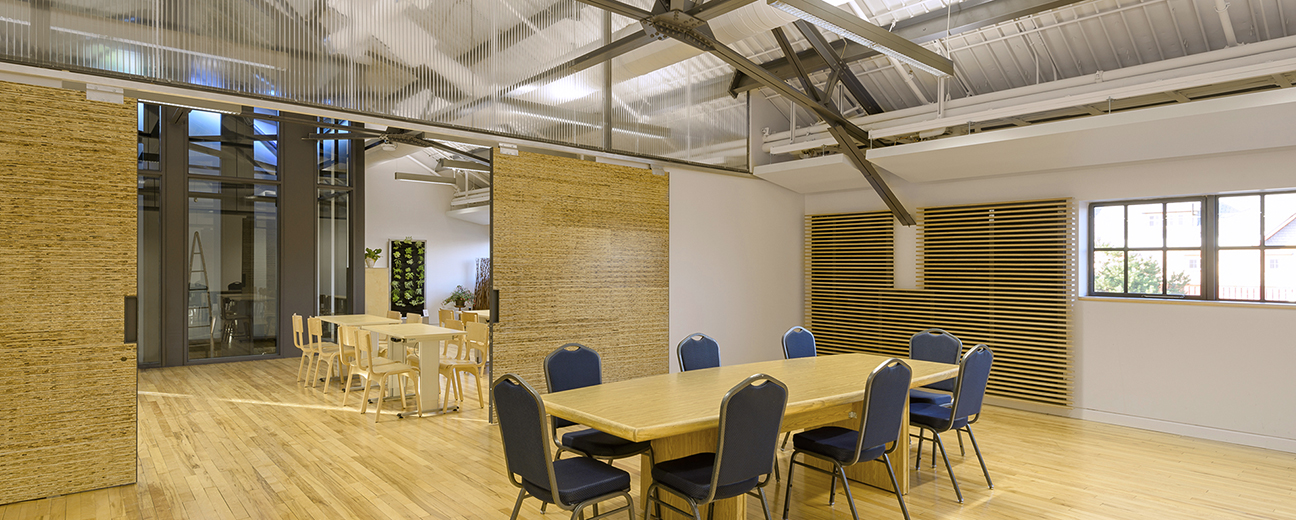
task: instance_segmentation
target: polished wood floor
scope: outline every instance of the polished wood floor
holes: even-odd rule
[[[335,385],[328,395],[294,385],[297,360],[268,360],[203,366],[146,370],[139,373],[139,461],[138,484],[2,506],[0,519],[73,518],[507,518],[517,493],[505,476],[497,429],[470,397],[464,412],[435,417],[398,419],[391,410],[378,425],[358,412],[356,395],[344,409]],[[907,499],[913,518],[1031,519],[1044,518],[1174,518],[1179,519],[1296,518],[1296,455],[999,408],[988,408],[976,431],[997,488],[987,489],[974,455],[959,456],[953,435],[948,435],[952,461],[967,502],[957,503],[943,468],[934,472],[925,459]],[[850,510],[841,495],[833,508],[826,505],[827,477],[798,470],[793,491],[791,519],[850,519]],[[852,485],[862,519],[902,519],[893,495],[866,486]],[[528,499],[521,518],[566,519],[568,514],[554,508],[542,516],[536,501]],[[777,519],[784,501],[782,486],[770,485],[771,506]],[[638,460],[616,463],[632,473],[638,505]],[[758,502],[750,498],[749,518],[762,518]]]

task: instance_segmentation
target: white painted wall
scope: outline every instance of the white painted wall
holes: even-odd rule
[[[1291,334],[1291,324],[1296,322],[1296,306],[1228,305],[1184,302],[1153,303],[1106,299],[1088,299],[1078,302],[1075,313],[1076,415],[1083,418],[1296,452],[1296,377],[1291,376],[1289,367],[1296,366],[1296,341]],[[1265,152],[1222,155],[959,181],[913,184],[888,175],[888,182],[908,208],[964,203],[1071,197],[1085,201],[1289,188],[1296,187],[1296,147]],[[879,198],[869,190],[807,195],[805,203],[806,214],[886,209]]]
[[[395,170],[412,171],[413,166],[400,159],[366,165],[365,247],[383,249],[378,266],[389,266],[390,252],[387,240],[410,238],[427,240],[426,274],[427,305],[429,309],[442,308],[441,302],[460,284],[472,292],[475,283],[477,258],[489,257],[489,227],[446,216],[454,190],[452,186],[394,180]]]
[[[701,331],[718,340],[723,365],[782,359],[781,336],[790,327],[801,324],[803,317],[803,196],[761,180],[670,168],[670,327],[671,371],[679,370],[674,346],[689,334]]]

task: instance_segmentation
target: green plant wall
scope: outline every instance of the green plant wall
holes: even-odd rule
[[[425,307],[425,269],[426,247],[425,240],[390,240],[390,275],[391,301],[390,308],[403,314],[410,313],[421,315]]]

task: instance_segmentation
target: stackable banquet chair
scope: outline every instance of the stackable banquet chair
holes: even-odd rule
[[[788,518],[794,467],[799,465],[812,470],[831,474],[829,505],[834,502],[836,483],[840,479],[854,519],[858,520],[859,516],[852,496],[845,468],[855,464],[881,459],[887,468],[901,510],[906,520],[910,518],[888,455],[898,446],[901,436],[901,427],[906,413],[905,402],[912,376],[911,368],[900,359],[892,358],[884,361],[870,373],[864,387],[863,410],[857,430],[836,426],[826,426],[799,433],[793,437],[794,451],[789,462],[789,478],[784,496],[783,520]],[[797,460],[797,455],[812,457],[831,463],[833,467],[832,473]]]
[[[714,339],[704,333],[694,333],[682,340],[677,347],[677,355],[681,371],[720,367],[718,344]]]
[[[989,487],[993,490],[993,484],[970,426],[979,419],[989,374],[993,364],[993,352],[984,345],[977,345],[963,356],[955,382],[950,406],[944,406],[934,403],[915,403],[910,406],[910,424],[933,433],[934,451],[939,448],[960,503],[963,499],[947,455],[938,434],[950,430],[965,431],[969,436]],[[923,437],[919,435],[918,454],[922,448]]]
[[[577,343],[568,343],[548,354],[544,360],[543,367],[549,393],[558,392],[601,384],[601,358],[596,351]],[[554,456],[560,456],[563,451],[570,451],[580,455],[609,461],[650,452],[650,442],[634,442],[611,435],[592,428],[566,432],[555,440],[557,450]],[[554,416],[552,426],[556,433],[558,429],[576,426],[574,422]]]
[[[702,520],[699,507],[709,505],[709,515],[714,512],[714,501],[754,493],[761,501],[766,520],[770,520],[770,510],[764,492],[775,467],[778,436],[787,402],[788,389],[781,381],[764,374],[754,374],[727,392],[721,401],[717,448],[714,452],[704,452],[677,459],[657,462],[650,471],[654,482],[643,494],[645,520],[661,517],[661,506],[697,520]],[[684,499],[692,510],[686,511],[661,500],[662,490]],[[654,505],[655,514],[650,515],[649,505]]]
[[[585,508],[621,496],[626,502],[625,506],[591,517],[595,520],[625,511],[631,520],[635,518],[633,500],[630,494],[631,480],[627,472],[591,458],[583,457],[555,460],[551,455],[552,430],[547,426],[548,419],[543,400],[537,391],[515,374],[506,374],[495,381],[491,387],[498,416],[507,473],[512,484],[520,489],[510,520],[516,520],[524,499],[529,496],[537,498],[546,504],[555,504],[563,509],[572,511],[571,519],[576,520]]]

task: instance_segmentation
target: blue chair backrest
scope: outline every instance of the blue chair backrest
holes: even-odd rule
[[[720,486],[732,484],[770,473],[773,468],[778,441],[779,431],[787,402],[788,390],[783,383],[766,374],[756,374],[748,378],[729,391],[721,403],[717,459],[712,479],[712,493]]]
[[[687,371],[708,368],[720,367],[720,361],[718,344],[714,339],[702,333],[693,333],[680,342],[677,347],[677,356],[679,360],[681,371]]]
[[[856,458],[861,451],[897,441],[900,435],[901,425],[907,413],[906,402],[912,377],[912,369],[901,360],[892,357],[879,365],[869,376],[865,389],[865,400],[860,429],[863,433],[859,439],[856,454]]]
[[[808,330],[800,326],[795,326],[786,331],[783,337],[782,342],[785,355],[785,359],[812,357],[816,356],[815,340],[813,334]]]
[[[601,360],[599,354],[594,350],[577,343],[567,343],[546,356],[543,365],[548,391],[552,393],[601,384]],[[563,428],[577,424],[554,416],[552,420],[554,428]]]
[[[546,431],[544,406],[540,396],[535,390],[514,374],[506,374],[495,381],[492,386],[507,466],[510,475],[516,474],[533,484],[552,490],[549,441]]]
[[[993,364],[993,353],[986,345],[982,344],[976,346],[966,354],[961,362],[955,390],[952,414],[953,419],[968,417],[980,414],[989,374]]]
[[[910,359],[953,364],[959,363],[962,352],[962,342],[956,337],[942,329],[932,328],[913,335],[910,340]],[[926,385],[924,387],[947,391],[953,391],[955,382],[951,379]]]

